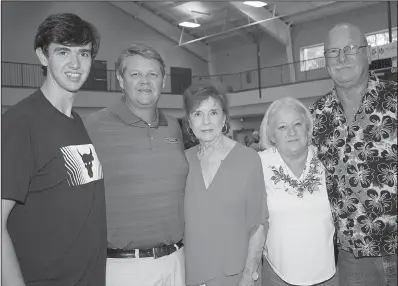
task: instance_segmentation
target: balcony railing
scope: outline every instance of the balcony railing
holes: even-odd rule
[[[220,82],[228,88],[229,92],[237,92],[258,89],[259,87],[264,88],[290,84],[295,83],[329,78],[327,71],[324,67],[302,71],[300,67],[303,65],[303,62],[296,62],[275,66],[262,68],[260,70],[251,70],[237,73],[208,76],[194,76],[193,81],[204,80],[215,80]],[[318,61],[322,62],[324,59],[316,59],[310,61]],[[260,72],[260,77],[258,76],[258,72]]]
[[[322,79],[330,78],[324,64],[324,58],[309,60],[310,61],[289,63],[281,65],[246,71],[237,73],[208,76],[192,76],[192,82],[215,81],[221,82],[227,88],[228,92],[233,93],[243,91],[258,89],[259,87],[264,88]],[[38,88],[42,85],[44,78],[41,65],[33,64],[10,62],[2,62],[2,66],[1,81],[2,87],[11,87]],[[83,90],[118,92],[122,91],[121,90],[114,70],[98,71],[101,76],[95,76],[97,71],[93,70],[91,72],[94,76],[90,77],[82,87]],[[170,75],[166,74],[166,84],[163,93],[172,93]],[[372,64],[371,69],[377,69],[390,65],[391,67],[391,58],[389,63]],[[260,77],[257,75],[260,70]]]

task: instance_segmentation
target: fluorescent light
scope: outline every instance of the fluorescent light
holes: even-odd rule
[[[178,24],[179,26],[191,28],[196,28],[201,26],[200,24],[192,22],[182,22]]]
[[[244,1],[243,3],[247,5],[249,5],[255,7],[263,7],[267,5],[267,3],[262,1]]]

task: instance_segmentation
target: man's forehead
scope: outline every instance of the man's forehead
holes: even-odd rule
[[[151,58],[147,58],[140,55],[133,55],[126,57],[123,61],[125,68],[129,69],[133,69],[138,68],[144,66],[150,68],[161,68],[158,60]]]
[[[332,47],[335,45],[342,45],[355,44],[360,45],[358,44],[363,44],[363,37],[362,33],[359,29],[354,26],[346,25],[342,25],[344,26],[333,27],[335,28],[331,29],[329,33],[326,41],[326,45],[330,47]]]
[[[54,49],[72,50],[91,50],[92,46],[92,43],[89,43],[85,45],[80,46],[68,45],[61,44],[57,43],[51,43],[49,47],[51,49],[56,50]]]

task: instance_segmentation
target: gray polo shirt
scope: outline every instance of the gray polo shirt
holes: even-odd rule
[[[108,243],[115,247],[131,249],[138,248],[144,249],[154,247],[158,245],[175,243],[182,239],[184,228],[183,206],[185,185],[188,172],[188,165],[185,158],[181,131],[178,121],[157,110],[157,120],[150,125],[132,113],[125,103],[125,96],[122,96],[111,106],[89,115],[83,120],[103,167],[105,186],[107,217]]]

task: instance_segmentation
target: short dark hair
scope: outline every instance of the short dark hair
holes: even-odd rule
[[[210,98],[211,97],[220,104],[223,112],[226,117],[226,122],[227,129],[225,133],[229,133],[229,119],[228,100],[226,94],[225,88],[221,84],[217,83],[195,83],[188,87],[185,91],[183,95],[183,100],[185,113],[184,124],[186,126],[185,130],[188,126],[188,118],[189,114],[202,104],[202,102]]]
[[[165,76],[165,64],[162,58],[158,52],[153,48],[149,46],[143,44],[137,43],[138,44],[133,44],[124,50],[118,58],[116,64],[116,71],[117,75],[122,76],[124,72],[125,68],[124,61],[127,58],[131,56],[138,55],[143,57],[147,59],[153,59],[158,61],[160,65],[162,76]]]
[[[83,46],[92,43],[91,54],[93,60],[96,56],[100,46],[101,36],[95,27],[90,23],[71,13],[61,13],[50,15],[42,22],[38,28],[34,41],[34,50],[41,48],[44,54],[48,57],[48,48],[51,43],[60,44],[68,46]]]

